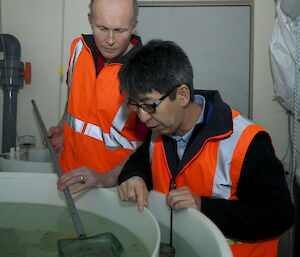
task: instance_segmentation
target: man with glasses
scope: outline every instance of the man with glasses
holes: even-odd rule
[[[136,111],[140,119],[150,130],[144,143],[128,160],[119,177],[119,195],[122,200],[136,202],[141,211],[147,204],[148,191],[152,189],[166,194],[167,204],[175,211],[184,208],[194,208],[202,212],[214,222],[227,238],[235,257],[243,256],[270,257],[277,257],[278,237],[293,224],[294,211],[284,175],[283,167],[275,155],[269,134],[265,129],[249,120],[223,102],[217,91],[193,90],[193,71],[187,56],[174,42],[153,40],[139,50],[121,69],[119,73],[121,88],[128,96],[128,105],[131,110]]]

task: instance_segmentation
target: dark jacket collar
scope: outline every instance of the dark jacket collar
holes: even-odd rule
[[[112,61],[112,63],[119,63],[123,64],[125,60],[129,57],[137,50],[142,46],[142,42],[140,37],[136,35],[132,35],[132,39],[137,42],[136,43],[132,49],[127,53],[124,55],[117,58]],[[97,60],[98,56],[97,50],[95,44],[94,38],[92,34],[86,35],[82,34],[82,37],[87,47],[91,50],[94,60],[95,64],[97,64]]]
[[[233,128],[231,108],[222,100],[218,91],[212,90],[195,90],[195,94],[199,94],[206,98],[206,102],[205,111],[204,122],[196,125],[187,146],[186,150],[180,163],[175,163],[178,159],[174,157],[174,142],[167,136],[163,136],[164,145],[166,153],[169,166],[173,175],[177,175],[180,171],[200,150],[203,146],[206,141],[215,137],[219,137],[224,138],[231,134]],[[174,158],[170,158],[173,156]]]

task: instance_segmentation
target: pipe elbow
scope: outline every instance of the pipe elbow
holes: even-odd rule
[[[16,37],[12,35],[8,34],[0,34],[0,51],[3,51],[5,56],[4,56],[6,60],[20,60],[21,52],[21,48],[20,43]]]

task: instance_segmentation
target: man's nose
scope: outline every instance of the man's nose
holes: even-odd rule
[[[140,120],[144,123],[145,123],[152,118],[152,115],[146,112],[141,108],[139,108],[138,112],[138,116]]]
[[[114,31],[112,30],[110,30],[108,34],[107,43],[111,46],[115,44],[115,38]]]

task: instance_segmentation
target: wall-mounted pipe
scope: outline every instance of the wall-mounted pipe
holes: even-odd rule
[[[3,52],[3,59],[0,59],[0,84],[2,87],[4,93],[3,110],[3,120],[2,143],[2,152],[9,152],[11,147],[16,147],[16,126],[17,104],[17,97],[18,91],[23,85],[23,78],[24,64],[20,60],[21,53],[21,49],[20,44],[17,38],[11,35],[7,34],[0,34],[0,52]]]

